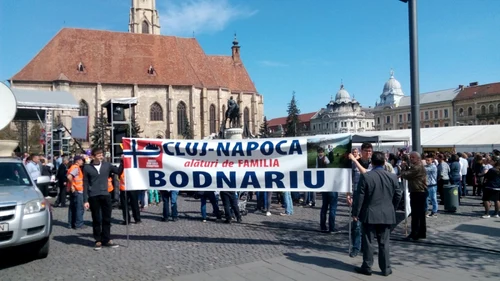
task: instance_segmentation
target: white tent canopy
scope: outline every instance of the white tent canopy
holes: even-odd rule
[[[439,148],[452,147],[465,151],[482,151],[487,152],[500,147],[500,125],[484,125],[480,126],[460,126],[450,127],[428,128],[421,128],[421,144],[423,148]],[[405,138],[411,142],[411,129],[406,129],[404,130],[380,131],[359,133],[358,136],[369,137],[376,135],[383,139],[385,138],[392,139],[397,143],[397,139],[402,140]]]
[[[75,111],[79,110],[79,105],[71,93],[64,91],[29,90],[27,89],[11,88],[11,89],[15,96],[17,101],[17,112],[15,120],[38,120],[38,116],[42,121],[45,117],[45,110],[56,110]]]

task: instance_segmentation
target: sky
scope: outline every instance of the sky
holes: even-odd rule
[[[397,0],[251,0],[156,0],[163,34],[187,37],[195,36],[206,53],[212,55],[230,55],[234,32],[240,42],[242,59],[259,93],[264,96],[264,110],[268,120],[286,115],[287,106],[294,91],[301,113],[314,112],[325,106],[343,83],[346,90],[365,107],[375,106],[392,68],[406,95],[410,94],[409,46],[407,5]],[[418,18],[420,85],[420,93],[452,88],[475,81],[482,84],[500,82],[500,0],[418,0]],[[0,81],[5,81],[23,68],[49,41],[61,28],[72,27],[118,31],[128,31],[130,0],[92,0],[78,1],[56,0],[0,0]]]

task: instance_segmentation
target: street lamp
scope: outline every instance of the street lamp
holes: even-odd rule
[[[412,150],[421,152],[420,123],[420,112],[419,89],[419,75],[418,52],[417,12],[417,0],[400,0],[400,1],[408,4],[409,30],[410,64],[411,104],[411,113],[412,121],[411,119],[412,129]]]

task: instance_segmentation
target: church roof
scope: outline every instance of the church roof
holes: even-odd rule
[[[179,37],[82,29],[64,28],[19,72],[12,77],[13,81],[26,81],[51,82],[58,79],[62,72],[70,82],[122,84],[157,85],[181,85],[214,88],[227,88],[232,91],[257,92],[242,62],[235,63],[231,56],[210,56],[206,55],[196,39]]]

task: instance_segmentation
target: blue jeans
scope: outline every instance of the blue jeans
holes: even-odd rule
[[[437,185],[431,185],[433,186],[428,186],[428,195],[427,199],[426,210],[428,209],[429,202],[429,200],[432,205],[432,213],[437,213],[438,211],[437,192]]]
[[[335,230],[335,221],[338,199],[338,192],[322,192],[322,199],[323,203],[321,208],[320,217],[320,223],[321,231],[327,231],[331,232]],[[327,218],[327,212],[329,212],[328,221],[329,225],[327,230],[326,222]]]
[[[144,208],[145,204],[145,193],[148,191],[144,190],[139,190],[138,193],[139,194],[138,197],[139,203],[141,208]]]
[[[207,216],[206,205],[208,199],[211,204],[213,209],[214,214],[216,215],[217,219],[221,219],[221,215],[219,209],[217,199],[214,192],[212,191],[207,191],[200,193],[201,209],[202,220],[206,220]]]
[[[361,250],[361,233],[362,235],[361,228],[361,224],[358,219],[358,221],[352,221],[351,228],[352,251],[355,252],[355,251],[358,252]]]
[[[315,205],[316,201],[316,193],[312,192],[306,192],[305,195],[305,203],[307,204],[311,203],[309,204]]]
[[[161,190],[163,191],[160,191],[162,199],[163,203],[164,201],[163,208],[163,218],[167,220],[170,216],[170,210],[169,205],[171,205],[172,217],[173,218],[178,218],[177,201],[178,191],[167,191]]]
[[[83,193],[75,192],[70,194],[70,201],[68,213],[68,223],[70,228],[78,228],[82,227],[84,223],[83,218],[84,214],[83,199]]]
[[[291,194],[291,192],[283,192],[283,198],[285,209],[285,213],[289,215],[292,215],[293,213],[293,204]]]
[[[461,179],[462,187],[462,196],[464,196],[468,194],[467,189],[467,175],[462,175],[462,181]]]
[[[260,210],[265,211],[269,211],[270,207],[271,207],[272,193],[273,192],[257,192],[257,209]]]

